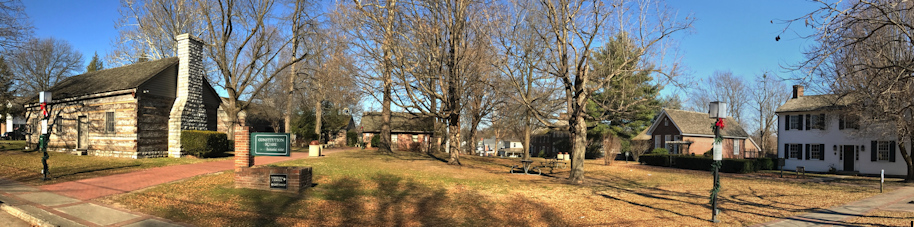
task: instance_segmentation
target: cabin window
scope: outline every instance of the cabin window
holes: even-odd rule
[[[418,135],[412,135],[412,142],[418,142]]]
[[[105,133],[115,133],[115,121],[116,121],[114,112],[106,112],[105,123]]]

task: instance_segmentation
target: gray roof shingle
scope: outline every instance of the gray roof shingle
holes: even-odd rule
[[[120,67],[96,71],[70,77],[65,79],[49,89],[48,91],[52,92],[54,99],[59,99],[75,97],[92,94],[135,88],[169,67],[178,64],[178,57],[171,57],[148,62],[138,63]]]
[[[663,111],[679,128],[683,134],[706,135],[712,136],[713,132],[712,127],[715,123],[715,119],[711,119],[707,113],[670,109],[664,109]],[[750,136],[746,132],[737,122],[730,118],[725,118],[725,126],[721,133],[722,136],[727,137],[735,137],[742,138]]]
[[[788,99],[785,103],[777,108],[776,113],[791,112],[799,112],[814,111],[838,109],[851,103],[851,99],[846,96],[842,97],[834,94],[828,94],[826,95],[820,95],[800,96],[802,97]]]

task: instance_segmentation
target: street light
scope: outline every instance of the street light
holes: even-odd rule
[[[719,131],[724,128],[724,120],[726,117],[726,113],[727,103],[715,101],[710,103],[709,108],[709,117],[716,120],[714,126],[712,126],[714,134],[714,141],[712,147],[712,154],[714,162],[712,162],[712,173],[714,180],[713,187],[711,192],[712,217],[711,222],[716,223],[721,222],[716,218],[719,211],[717,208],[717,195],[720,190],[719,169],[721,167],[722,153],[722,137]]]

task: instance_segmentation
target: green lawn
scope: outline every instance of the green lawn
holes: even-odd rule
[[[190,158],[165,158],[143,159],[116,158],[87,156],[77,156],[66,153],[54,152],[49,152],[48,166],[51,180],[45,181],[41,180],[42,163],[41,162],[42,152],[36,151],[23,151],[24,141],[0,141],[0,177],[34,185],[49,184],[116,174],[156,167],[204,162],[230,159],[228,158],[202,159]]]
[[[570,226],[587,225],[610,226],[706,226],[710,217],[708,193],[712,185],[711,175],[707,172],[646,166],[628,162],[617,162],[610,166],[602,165],[602,160],[586,161],[587,182],[582,185],[566,184],[568,169],[559,169],[547,176],[508,174],[509,166],[518,164],[518,160],[468,156],[462,156],[463,166],[451,166],[437,158],[414,153],[378,154],[369,150],[350,150],[319,158],[309,158],[275,164],[281,166],[313,166],[315,186],[297,195],[233,188],[233,171],[217,175],[200,176],[186,181],[162,185],[143,191],[106,198],[102,201],[158,216],[199,226],[334,226],[342,225],[363,226]],[[780,178],[763,174],[722,174],[721,206],[721,226],[742,226],[761,223],[839,205],[878,194],[878,183],[871,179],[858,184],[815,182],[808,179]],[[888,188],[896,188],[901,183],[893,182]]]

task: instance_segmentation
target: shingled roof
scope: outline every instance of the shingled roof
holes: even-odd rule
[[[433,116],[421,115],[422,114],[415,115],[408,113],[399,113],[395,112],[391,114],[391,132],[434,132],[434,123],[435,119]],[[382,121],[382,117],[380,112],[366,112],[361,119],[361,124],[364,132],[380,132]]]
[[[714,119],[709,118],[708,113],[697,112],[671,109],[662,109],[661,116],[665,114],[676,125],[682,134],[702,135],[713,136],[712,126],[716,123]],[[744,138],[749,136],[741,126],[737,122],[730,118],[725,118],[725,127],[721,132],[721,136],[728,137]],[[653,130],[660,121],[656,121],[650,130],[653,134]]]
[[[59,99],[75,97],[92,94],[135,88],[164,70],[178,63],[178,57],[172,57],[146,62],[138,63],[120,67],[96,71],[70,77],[60,82],[48,90],[53,93],[54,99]]]
[[[847,97],[839,97],[838,95],[830,94],[825,95],[818,95],[802,96],[795,98],[788,99],[784,104],[777,108],[776,113],[789,112],[799,112],[814,111],[838,109],[847,105],[850,104],[852,99]]]

